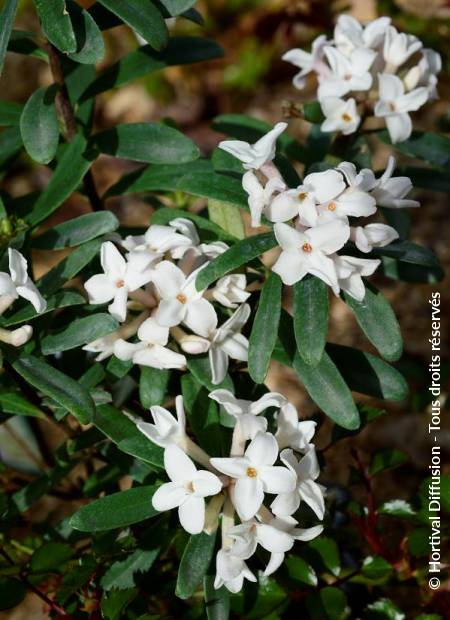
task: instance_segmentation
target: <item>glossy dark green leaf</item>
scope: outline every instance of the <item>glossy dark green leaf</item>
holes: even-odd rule
[[[75,552],[69,545],[58,542],[48,542],[37,548],[33,554],[30,561],[30,568],[33,573],[60,572],[64,569],[64,565],[68,562]]]
[[[409,177],[415,187],[441,192],[448,193],[450,192],[450,181],[448,173],[435,170],[425,167],[404,167],[399,170],[400,175]]]
[[[168,31],[162,15],[154,5],[148,0],[127,0],[127,3],[122,0],[99,0],[100,4],[116,15],[132,28],[140,35],[156,50],[160,50],[166,45],[168,38]]]
[[[78,382],[45,362],[33,356],[22,355],[13,364],[14,369],[30,384],[45,395],[51,398],[64,408],[74,415],[80,423],[85,424],[89,423],[92,419],[94,414],[94,404],[91,397],[85,388],[81,386]]]
[[[324,568],[336,577],[338,577],[341,571],[340,559],[338,546],[333,539],[323,536],[321,536],[308,543],[307,548],[307,552],[308,558],[314,558],[317,560],[313,563],[316,565],[318,560],[322,569]]]
[[[188,361],[187,365],[188,369],[199,383],[204,386],[210,391],[217,389],[226,389],[234,392],[233,383],[228,373],[222,383],[217,385],[213,384],[210,365],[208,356],[192,356]]]
[[[19,0],[5,0],[0,16],[0,75],[1,75],[9,40],[13,27],[18,1]]]
[[[209,396],[207,388],[200,383],[191,373],[183,375],[181,381],[181,390],[185,412],[190,426],[199,445],[210,454],[217,456],[224,454],[226,444],[221,425],[218,406]]]
[[[15,607],[21,603],[27,594],[27,587],[18,579],[10,577],[2,577],[0,579],[0,610],[6,610]]]
[[[153,406],[162,404],[166,398],[167,388],[170,377],[170,371],[165,369],[159,369],[141,366],[140,372],[139,393],[141,403],[144,408],[148,409]]]
[[[41,249],[49,249],[56,250],[79,245],[102,235],[113,232],[119,227],[119,223],[115,215],[109,211],[101,211],[103,212],[88,213],[59,224],[52,228],[47,230],[41,235],[33,240],[33,247]]]
[[[312,586],[317,586],[318,581],[316,573],[312,567],[304,560],[298,556],[291,555],[286,557],[285,562],[285,568],[290,579]]]
[[[82,97],[83,100],[93,97],[109,89],[118,87],[138,78],[163,69],[169,66],[189,64],[213,59],[221,57],[223,53],[219,45],[212,40],[195,37],[176,36],[170,38],[167,47],[160,52],[156,52],[151,46],[147,45],[138,48],[107,68],[89,84]]]
[[[12,495],[13,511],[25,512],[42,497],[63,480],[68,478],[67,477],[78,461],[74,460],[68,464],[58,465],[21,488]]]
[[[186,599],[192,596],[203,580],[207,572],[213,556],[216,536],[203,533],[191,536],[186,546],[179,566],[176,590],[176,594],[179,598]]]
[[[311,123],[316,124],[322,123],[325,119],[320,103],[316,101],[304,103],[302,108],[303,114],[305,120]]]
[[[236,243],[228,250],[211,261],[197,276],[196,283],[197,290],[202,290],[207,287],[221,277],[247,263],[253,259],[260,256],[265,252],[276,246],[277,242],[273,233],[269,232],[249,237]]]
[[[311,620],[345,620],[347,617],[347,601],[346,596],[343,591],[336,587],[327,586],[319,591],[309,595],[306,600],[306,604]]]
[[[166,125],[153,123],[135,123],[118,125],[99,134],[94,137],[95,144],[101,152],[118,157],[127,158],[136,161],[158,164],[177,163],[181,164],[195,160],[199,157],[199,149],[191,140],[175,129]]]
[[[354,312],[357,321],[366,336],[384,358],[390,361],[394,361],[400,358],[403,348],[403,343],[400,328],[391,305],[381,292],[366,287],[366,293],[364,299],[360,302],[348,295],[344,294],[346,302]]]
[[[156,489],[156,486],[141,486],[100,498],[80,508],[70,519],[70,525],[75,529],[86,532],[99,532],[128,526],[156,516],[158,512],[153,508],[152,497]]]
[[[214,575],[206,575],[204,579],[204,594],[207,620],[228,620],[230,613],[230,596],[228,590],[223,586],[217,589],[214,586]]]
[[[409,263],[420,266],[434,267],[439,265],[436,257],[430,249],[408,241],[403,241],[399,242],[394,242],[382,248],[375,248],[372,253],[378,256],[384,256],[396,258],[406,263]]]
[[[151,549],[141,549],[139,548],[127,556],[126,559],[113,562],[103,576],[101,580],[101,586],[106,591],[115,589],[122,590],[127,588],[131,588],[135,585],[134,580],[134,575],[138,573],[143,573],[149,570],[157,557],[159,552],[159,548]]]
[[[308,277],[298,282],[294,286],[294,329],[298,352],[305,363],[311,366],[317,366],[322,356],[327,338],[329,301],[328,300],[328,287],[323,281],[316,277]]]
[[[11,126],[4,130],[0,134],[0,166],[3,166],[8,160],[16,155],[18,151],[20,151],[22,147],[22,140],[19,126]]]
[[[19,125],[21,116],[23,109],[23,105],[15,102],[9,101],[0,101],[0,126],[4,126]]]
[[[35,5],[40,19],[42,29],[45,35],[54,46],[64,53],[72,53],[76,51],[77,45],[76,39],[69,14],[67,10],[65,0],[34,0]]]
[[[69,2],[72,25],[76,40],[76,51],[68,55],[70,59],[76,62],[84,64],[97,64],[104,58],[105,48],[102,34],[96,23],[88,11],[82,9],[74,2]]]
[[[10,37],[8,45],[8,51],[33,57],[43,61],[47,61],[48,57],[46,52],[36,43],[34,34],[20,30],[13,30]]]
[[[195,4],[197,0],[160,0],[162,5],[167,9],[168,13],[172,16],[176,16],[181,14],[191,8]]]
[[[362,568],[362,572],[363,576],[369,579],[373,580],[377,580],[387,578],[392,572],[392,567],[390,563],[386,561],[383,557],[379,556],[370,556],[365,559]]]
[[[403,154],[416,159],[420,159],[442,168],[448,168],[450,164],[450,139],[443,135],[431,133],[415,131],[408,140],[391,145],[397,150]],[[388,144],[392,144],[387,131],[383,131],[377,134],[382,141]]]
[[[37,407],[24,398],[19,392],[9,390],[0,392],[0,412],[23,416],[34,417],[42,419],[46,419],[44,413]]]
[[[56,113],[55,102],[56,88],[53,86],[46,88],[41,88],[35,91],[28,100],[23,110],[20,122],[20,127],[22,140],[26,150],[32,159],[40,163],[45,164],[49,163],[54,157],[57,150],[59,139],[59,126]]]
[[[379,450],[374,454],[369,470],[371,475],[375,475],[381,472],[404,464],[408,459],[407,455],[400,450],[387,448]]]
[[[116,330],[119,326],[116,320],[108,313],[98,313],[85,317],[76,319],[71,322],[64,328],[56,333],[50,334],[44,337],[41,343],[42,352],[45,356],[80,347],[112,332]]]
[[[276,274],[272,272],[268,277],[263,286],[249,341],[248,363],[250,376],[257,383],[263,383],[268,371],[270,361],[276,342],[281,309],[281,301],[282,283],[280,277]]]
[[[50,215],[76,190],[92,162],[85,153],[86,145],[86,139],[79,133],[65,148],[63,154],[58,163],[46,188],[40,195],[32,211],[27,219],[30,225],[34,226],[40,223]]]

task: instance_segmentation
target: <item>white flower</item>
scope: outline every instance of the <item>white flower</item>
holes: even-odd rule
[[[381,74],[378,76],[379,82],[379,95],[380,99],[375,105],[374,114],[378,117],[385,117],[388,131],[392,142],[397,143],[407,140],[411,134],[412,130],[412,122],[408,112],[417,110],[428,100],[428,90],[424,87],[420,87],[405,94],[405,88],[403,82],[396,75]]]
[[[247,448],[243,457],[212,458],[211,463],[216,469],[236,480],[232,496],[232,501],[241,520],[249,520],[256,514],[262,505],[265,493],[291,493],[295,487],[295,475],[283,466],[273,466],[278,456],[278,447],[275,437],[269,433],[258,432]]]
[[[32,326],[28,325],[24,325],[12,331],[0,328],[0,341],[13,346],[18,347],[23,345],[31,339],[33,332]]]
[[[367,225],[364,227],[352,227],[350,231],[350,238],[361,252],[368,253],[375,247],[384,247],[399,237],[398,232],[393,227],[383,224],[373,223]]]
[[[397,68],[403,64],[415,53],[422,48],[422,42],[413,35],[398,32],[395,27],[391,26],[387,29],[385,37],[383,54],[387,65],[392,67]]]
[[[396,165],[396,161],[394,157],[390,155],[386,170],[377,182],[375,187],[372,192],[372,196],[376,199],[377,204],[382,207],[389,208],[411,208],[420,207],[420,203],[414,200],[406,199],[407,194],[412,190],[413,186],[411,180],[407,177],[392,177]]]
[[[221,548],[218,552],[216,558],[216,575],[213,588],[218,589],[223,585],[232,593],[237,593],[242,589],[244,578],[252,582],[258,581],[246,564],[244,560],[233,555],[232,549]]]
[[[99,354],[95,357],[95,361],[102,361],[107,358],[114,354],[114,346],[116,342],[120,337],[119,331],[117,329],[116,331],[96,339],[82,347],[83,350],[94,353],[98,353]]]
[[[230,308],[235,308],[240,304],[245,302],[251,294],[245,290],[247,283],[245,274],[230,274],[219,279],[212,291],[213,298],[224,306]]]
[[[186,357],[164,346],[168,343],[169,335],[169,328],[160,326],[152,316],[142,323],[137,332],[139,343],[129,343],[122,339],[117,340],[114,345],[114,354],[120,359],[124,361],[132,360],[136,364],[161,369],[183,369],[186,365]]]
[[[332,75],[321,81],[318,91],[318,99],[321,100],[325,97],[341,97],[352,91],[366,91],[371,88],[373,79],[370,70],[376,56],[374,51],[364,48],[355,49],[348,57],[337,49],[331,46],[325,46],[325,53],[331,67]]]
[[[437,87],[437,74],[442,70],[442,63],[441,56],[433,50],[429,49],[423,49],[422,56],[418,66],[420,74],[418,86],[425,86],[428,90],[429,96],[429,100],[434,100],[438,98]]]
[[[101,263],[104,273],[92,276],[84,285],[89,297],[90,304],[102,304],[107,302],[113,300],[108,309],[112,316],[122,323],[126,317],[128,293],[136,290],[150,281],[151,273],[149,270],[140,271],[132,267],[125,259],[111,242],[107,241],[101,245]]]
[[[205,521],[205,497],[218,494],[223,486],[217,475],[205,470],[197,470],[191,459],[175,443],[165,447],[164,458],[164,464],[167,474],[171,481],[160,486],[153,496],[152,501],[153,507],[159,511],[165,511],[177,507],[181,526],[191,534],[199,534],[203,529]]]
[[[365,286],[362,277],[372,275],[376,270],[380,264],[380,260],[363,259],[350,256],[343,256],[335,255],[333,258],[335,265],[340,288],[358,301],[362,301],[365,296]]]
[[[355,48],[364,47],[375,48],[379,46],[385,36],[385,32],[391,21],[389,17],[381,17],[370,22],[364,27],[353,17],[349,15],[340,15],[338,19],[334,32],[334,41],[339,50],[348,56]]]
[[[320,102],[323,113],[326,117],[325,121],[321,124],[321,131],[326,132],[331,132],[340,131],[345,135],[354,133],[358,127],[361,119],[357,111],[356,102],[353,98],[346,100],[336,97],[323,97]]]
[[[176,409],[176,418],[166,409],[160,406],[152,406],[150,409],[154,422],[153,424],[139,420],[136,424],[137,428],[149,439],[154,443],[164,448],[173,443],[183,442],[186,436],[185,427],[185,415],[182,395],[176,397],[175,401]]]
[[[251,215],[251,223],[252,227],[257,227],[261,225],[261,217],[271,200],[275,192],[281,192],[286,189],[286,185],[282,179],[278,177],[274,177],[268,180],[264,186],[262,185],[253,171],[249,170],[243,175],[242,182],[243,189],[248,193],[248,203]]]
[[[287,447],[300,451],[308,449],[315,432],[317,422],[309,420],[299,421],[298,414],[296,409],[289,401],[281,407],[277,417],[277,431],[275,436],[280,450]]]
[[[286,449],[281,452],[280,457],[282,461],[286,466],[296,477],[296,484],[294,492],[283,493],[277,496],[271,505],[272,512],[278,516],[289,516],[296,512],[302,499],[314,512],[321,521],[325,513],[324,495],[322,487],[315,482],[320,472],[315,450],[312,446],[305,455],[298,461],[291,449]]]
[[[199,245],[200,239],[195,225],[192,221],[187,218],[180,218],[182,217],[173,219],[169,222],[169,226],[175,229],[179,233],[191,241],[191,245],[195,247]],[[183,254],[177,247],[172,253],[173,258],[180,258]]]
[[[265,164],[273,160],[275,156],[276,141],[278,137],[287,127],[287,123],[281,122],[276,124],[274,128],[252,145],[246,142],[238,140],[229,140],[220,142],[218,146],[238,159],[243,163],[243,167],[248,170],[253,169],[259,169]]]
[[[209,358],[212,375],[212,383],[216,385],[220,384],[224,379],[228,369],[229,358],[244,361],[248,361],[248,348],[249,344],[247,338],[240,333],[250,315],[250,306],[247,304],[242,304],[224,324],[210,333],[209,337],[210,341]]]
[[[263,417],[257,417],[260,413],[270,407],[280,407],[286,403],[286,399],[283,395],[273,392],[268,392],[255,402],[242,399],[237,399],[230,391],[223,389],[218,389],[210,393],[209,397],[222,405],[227,412],[234,417],[239,424],[242,435],[246,439],[253,439],[259,431],[265,431],[267,427],[267,420]]]
[[[292,63],[301,70],[294,76],[293,83],[296,88],[301,89],[305,86],[306,76],[313,71],[322,76],[328,75],[329,69],[323,61],[324,52],[323,54],[324,47],[328,42],[325,35],[321,35],[313,41],[312,46],[311,53],[305,52],[304,50],[296,48],[288,51],[282,56],[282,60]]]
[[[343,247],[349,237],[350,229],[346,222],[340,218],[317,227],[308,229],[302,232],[284,224],[274,224],[274,232],[282,251],[272,270],[279,275],[284,283],[288,285],[295,284],[309,273],[320,278],[332,288],[336,295],[340,291],[333,262],[327,255],[333,254]]]
[[[168,327],[176,326],[182,322],[194,332],[199,335],[205,337],[217,325],[217,318],[214,308],[210,302],[203,298],[203,291],[197,291],[195,281],[199,271],[198,269],[186,277],[179,267],[168,261],[163,261],[155,267],[152,277],[153,282],[161,299],[155,314],[155,319],[161,326]]]
[[[155,224],[150,226],[144,235],[136,236],[127,236],[122,243],[123,247],[129,251],[128,260],[133,267],[138,270],[146,269],[152,266],[162,258],[166,252],[170,252],[173,258],[180,258],[186,250],[193,245],[192,237],[177,232],[172,221],[170,226],[157,225]]]
[[[45,311],[47,303],[38,290],[27,273],[27,262],[20,252],[9,247],[8,252],[10,275],[4,272],[0,272],[0,297],[9,298],[9,302],[21,297],[30,302],[39,314]]]

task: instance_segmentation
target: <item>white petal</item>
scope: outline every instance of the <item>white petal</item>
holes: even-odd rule
[[[152,345],[139,350],[135,354],[133,358],[133,363],[160,369],[185,369],[187,363],[185,356],[169,349],[158,345]]]
[[[384,74],[379,74],[378,77],[379,85],[379,89],[380,99],[384,101],[389,101],[394,102],[400,97],[404,94],[404,87],[402,81],[398,77],[394,75]]]
[[[271,524],[266,524],[262,523],[257,526],[257,536],[258,542],[263,548],[272,553],[282,553],[290,550],[294,543],[294,538],[287,533],[275,527]]]
[[[328,254],[330,254],[340,250],[349,238],[350,234],[350,230],[348,224],[342,220],[333,220],[333,221],[317,226],[306,231],[307,238],[314,250],[318,249]]]
[[[211,472],[205,470],[201,470],[197,472],[196,477],[192,481],[193,488],[196,495],[203,497],[205,497],[218,494],[222,488],[222,484],[218,477]]]
[[[298,487],[298,492],[302,500],[312,509],[319,519],[323,520],[325,509],[324,498],[320,486],[312,480],[305,480],[300,483]]]
[[[205,521],[205,502],[203,498],[191,495],[180,505],[178,510],[180,523],[183,528],[189,533],[194,535],[202,532]]]
[[[245,452],[245,456],[252,464],[256,469],[260,466],[271,465],[276,461],[278,454],[278,445],[274,436],[270,433],[258,433],[248,446]]]
[[[284,284],[288,285],[292,285],[301,280],[308,272],[307,265],[301,253],[297,251],[294,252],[290,251],[283,251],[272,267],[272,271],[279,275]]]
[[[285,555],[284,553],[277,553],[273,552],[271,554],[269,562],[266,567],[263,574],[267,577],[274,573],[281,565],[283,563]]]
[[[14,298],[17,298],[16,288],[11,278],[8,274],[4,272],[0,272],[0,296],[6,296]]]
[[[147,343],[157,344],[163,346],[167,344],[169,336],[169,331],[167,327],[163,327],[157,322],[155,318],[150,317],[141,324],[137,333],[140,340]]]
[[[174,444],[170,444],[164,451],[164,465],[169,478],[174,482],[183,483],[189,481],[189,482],[195,479],[197,475],[197,470],[193,462],[181,448]]]
[[[304,234],[299,232],[294,228],[283,223],[278,223],[273,226],[274,233],[278,243],[283,250],[298,250],[307,240]]]
[[[296,481],[295,476],[291,471],[284,467],[278,466],[266,466],[260,471],[259,476],[263,483],[264,492],[278,494],[291,492],[295,489]]]
[[[250,413],[256,415],[270,407],[275,407],[279,408],[286,404],[287,400],[283,395],[275,392],[270,392],[265,394],[259,399],[253,403],[250,404]]]
[[[241,457],[217,458],[215,457],[210,459],[211,464],[214,468],[223,473],[233,478],[237,478],[246,477],[247,470],[250,465],[248,459]]]
[[[246,337],[241,334],[234,334],[229,337],[223,340],[221,346],[223,351],[232,359],[244,362],[248,360],[248,353],[249,343]]]
[[[34,307],[37,313],[42,313],[46,309],[47,303],[38,290],[34,283],[29,278],[23,285],[17,286],[17,293],[22,297],[28,300]]]
[[[387,127],[392,143],[396,143],[405,141],[409,138],[412,132],[412,122],[410,117],[407,113],[403,113],[387,117],[386,122]]]
[[[345,184],[341,174],[335,170],[329,170],[322,172],[309,174],[304,180],[304,185],[311,185],[314,189],[315,196],[319,203],[323,203],[333,199],[345,190]]]
[[[299,528],[295,528],[291,533],[296,539],[307,542],[314,539],[322,533],[323,529],[323,525],[319,525],[309,528],[303,529]]]
[[[234,504],[240,519],[244,521],[251,519],[258,511],[262,504],[264,497],[263,487],[261,481],[256,477],[252,478],[247,476],[243,478],[239,478],[236,482],[234,490]]]
[[[114,346],[114,355],[119,359],[123,361],[127,361],[131,360],[137,351],[145,345],[140,344],[130,343],[120,338],[115,341]]]
[[[27,267],[27,262],[21,253],[16,250],[12,248],[8,248],[9,268],[10,273],[13,281],[16,286],[25,284],[28,278]]]
[[[320,474],[320,470],[315,449],[311,448],[301,459],[296,468],[297,473],[300,478],[305,479],[311,478],[315,480]]]
[[[175,265],[169,261],[163,261],[155,267],[153,275],[153,281],[162,299],[172,299],[179,294],[185,282],[185,274]]]
[[[199,336],[207,337],[216,326],[217,324],[217,316],[213,306],[210,302],[203,298],[199,298],[186,304],[186,312],[183,320],[186,326]]]
[[[159,511],[164,511],[172,509],[179,506],[184,500],[187,494],[187,493],[183,486],[174,482],[166,483],[157,489],[152,498],[152,504],[155,509]]]
[[[187,309],[187,304],[181,302],[175,298],[163,299],[160,302],[155,314],[155,319],[160,326],[168,327],[172,327],[180,324],[185,317]]]
[[[290,492],[277,495],[277,496],[270,506],[273,513],[277,516],[288,516],[294,514],[298,510],[300,503],[300,495],[296,492]]]
[[[244,401],[236,398],[229,390],[223,389],[218,389],[209,393],[209,398],[217,402],[224,407],[225,410],[231,415],[236,416],[243,413],[243,409],[244,405],[247,409],[247,403],[251,401]]]
[[[112,242],[108,241],[101,245],[101,264],[104,271],[111,279],[122,279],[126,270],[126,260]]]
[[[220,384],[224,379],[226,375],[228,368],[228,355],[218,346],[211,346],[209,350],[209,359],[213,384],[216,385]]]
[[[264,211],[267,218],[272,222],[285,222],[295,217],[298,212],[298,201],[294,195],[288,191],[279,194],[271,200]]]
[[[113,317],[118,321],[121,322],[125,321],[127,314],[127,310],[128,290],[125,286],[120,288],[116,288],[114,298],[112,303],[108,306],[108,310]]]
[[[108,302],[114,298],[117,288],[109,279],[105,274],[99,274],[93,276],[86,281],[84,285],[89,297],[89,302],[92,304],[102,304]]]

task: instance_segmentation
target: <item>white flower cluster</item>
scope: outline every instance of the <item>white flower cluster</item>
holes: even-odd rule
[[[250,294],[246,290],[246,277],[242,273],[222,277],[213,289],[197,291],[195,283],[198,273],[212,259],[229,248],[226,244],[220,241],[209,244],[201,244],[194,224],[186,218],[175,218],[168,226],[151,225],[143,236],[131,236],[119,241],[123,253],[110,241],[103,243],[101,250],[101,263],[104,273],[93,276],[84,284],[91,304],[110,303],[107,310],[122,324],[118,330],[85,346],[85,350],[97,353],[97,361],[114,354],[121,360],[131,360],[136,364],[162,369],[183,369],[186,365],[185,353],[196,355],[209,352],[213,383],[218,384],[224,379],[230,358],[247,362],[249,341],[240,333],[250,314],[250,308],[245,302]],[[226,309],[235,311],[220,327],[216,310],[212,302],[216,302]],[[127,321],[130,310],[141,309],[140,315]],[[137,341],[127,341],[137,334]]]
[[[248,202],[251,214],[252,226],[259,227],[263,216],[274,224],[274,233],[282,252],[271,269],[280,276],[284,284],[293,285],[307,275],[311,274],[323,280],[338,296],[341,289],[359,301],[365,297],[365,289],[362,277],[372,275],[381,261],[337,254],[348,241],[352,241],[360,252],[366,254],[377,248],[385,246],[399,237],[397,231],[390,226],[380,223],[370,223],[364,226],[351,224],[349,218],[367,217],[376,213],[378,207],[392,208],[419,207],[419,202],[405,198],[413,187],[408,177],[393,177],[396,161],[392,156],[384,173],[377,179],[371,169],[362,169],[359,173],[353,163],[342,162],[335,168],[307,175],[302,184],[295,188],[288,187],[273,162],[277,137],[287,128],[287,123],[279,123],[254,145],[234,140],[220,142],[219,146],[240,160],[246,170],[242,179],[243,187],[248,194]],[[291,220],[293,225],[284,223]]]
[[[325,132],[339,131],[346,135],[356,131],[361,121],[362,114],[367,112],[374,113],[376,117],[384,118],[393,143],[402,142],[408,139],[412,131],[412,124],[409,113],[417,110],[428,101],[437,98],[437,77],[442,65],[440,55],[433,50],[424,48],[422,42],[413,35],[398,32],[388,17],[381,17],[363,26],[354,18],[348,15],[342,15],[338,18],[332,41],[323,34],[313,41],[311,54],[299,49],[293,49],[283,54],[283,59],[300,68],[300,72],[293,79],[294,85],[300,89],[304,87],[307,74],[314,72],[319,82],[317,96],[326,119],[320,128]]]
[[[257,544],[270,553],[270,558],[263,574],[270,575],[282,564],[286,552],[292,548],[296,540],[309,541],[319,535],[323,530],[322,525],[301,529],[293,515],[303,500],[322,521],[324,514],[324,488],[316,482],[320,472],[314,446],[311,442],[315,432],[315,421],[299,421],[296,409],[280,393],[267,393],[255,402],[238,399],[228,390],[219,389],[210,393],[209,397],[219,403],[235,420],[230,455],[226,458],[211,457],[190,439],[186,433],[182,396],[176,398],[176,418],[163,407],[151,407],[154,424],[138,421],[137,428],[154,443],[164,448],[164,466],[170,481],[157,488],[152,501],[156,510],[165,511],[177,508],[182,527],[191,534],[216,532],[221,519],[222,545],[217,554],[215,588],[225,585],[231,592],[240,592],[244,579],[257,581],[245,562],[255,553]],[[267,419],[259,414],[271,406],[279,410],[276,417],[277,430],[275,434],[267,432]],[[268,495],[274,495],[269,508],[265,504]],[[198,471],[194,459],[205,468]],[[205,500],[211,498],[206,507]]]
[[[47,304],[45,300],[40,293],[28,275],[28,269],[27,262],[21,253],[14,249],[8,248],[9,268],[9,274],[4,272],[0,272],[0,316],[12,305],[14,301],[20,297],[24,298],[32,304],[38,314],[45,311]],[[32,325],[24,325],[12,331],[4,329],[0,329],[0,341],[18,347],[29,341],[33,333]]]

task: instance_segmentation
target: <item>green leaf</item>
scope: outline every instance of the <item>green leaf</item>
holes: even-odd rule
[[[9,40],[12,31],[17,7],[18,0],[5,0],[2,12],[0,14],[0,75],[1,75],[5,58]]]
[[[366,609],[366,613],[364,615],[364,620],[405,620],[405,615],[391,600],[384,598],[368,605]]]
[[[221,384],[216,385],[212,383],[212,378],[210,365],[208,356],[198,356],[188,359],[187,366],[188,369],[199,383],[208,389],[209,392],[218,389],[227,389],[234,393],[234,388],[233,383],[228,373]]]
[[[23,105],[15,102],[9,101],[0,101],[0,126],[4,126],[19,125],[21,116],[23,109]]]
[[[92,419],[94,414],[94,404],[89,394],[78,382],[41,360],[32,356],[23,355],[16,360],[13,364],[14,369],[29,383],[35,388],[47,396],[51,398],[75,416],[80,423],[85,424],[89,423]]]
[[[87,143],[84,137],[79,133],[65,148],[63,154],[54,171],[49,183],[46,188],[39,197],[32,211],[27,219],[31,226],[35,226],[44,220],[50,215],[76,190],[92,162],[85,153]]]
[[[320,103],[317,101],[312,102],[304,103],[302,107],[303,115],[304,119],[309,122],[315,124],[322,123],[325,119]]]
[[[163,369],[159,369],[141,366],[140,371],[139,395],[142,406],[146,409],[156,405],[162,405],[166,397],[167,388],[170,377],[170,371]]]
[[[336,542],[332,539],[324,536],[321,536],[308,543],[308,544],[305,550],[305,558],[307,555],[307,560],[313,563],[319,562],[322,566],[324,568],[337,578],[341,572],[339,552]]]
[[[439,263],[435,255],[430,249],[408,241],[400,241],[398,242],[393,242],[382,248],[374,248],[372,252],[377,256],[386,256],[399,259],[403,262],[413,264],[418,266],[433,267],[438,267]]]
[[[440,172],[437,170],[432,170],[426,167],[404,167],[399,170],[399,172],[402,176],[406,176],[410,178],[415,188],[417,187],[445,193],[450,193],[450,180],[448,174],[444,172]]]
[[[28,100],[24,107],[20,121],[20,130],[24,146],[31,158],[40,163],[47,164],[54,158],[57,150],[59,139],[59,128],[55,105],[55,100],[56,90],[54,86],[46,88],[41,88],[35,91]]]
[[[10,37],[8,45],[8,51],[20,54],[31,56],[40,60],[47,61],[48,57],[46,52],[37,45],[33,34],[25,31],[17,30],[13,30]]]
[[[118,323],[109,313],[98,313],[85,317],[76,319],[68,324],[68,326],[57,332],[44,337],[41,344],[42,351],[45,355],[49,355],[76,348],[91,342],[114,331],[118,328]]]
[[[407,462],[408,458],[405,453],[399,450],[386,448],[377,451],[374,455],[371,462],[369,470],[370,475],[375,475],[383,471],[397,467]]]
[[[127,615],[125,612],[126,607],[135,599],[139,592],[137,588],[131,588],[124,590],[113,590],[108,592],[104,592],[101,599],[101,617],[107,620],[122,620]]]
[[[327,338],[329,305],[328,296],[328,287],[323,281],[316,277],[308,277],[294,284],[294,329],[298,352],[305,363],[311,366],[317,366],[322,356]]]
[[[69,545],[57,542],[49,542],[40,546],[33,554],[30,561],[30,565],[32,573],[62,572],[64,569],[64,565],[70,560],[74,553],[74,551]]]
[[[214,41],[197,37],[176,36],[170,38],[167,46],[162,52],[157,52],[148,45],[143,46],[133,51],[117,62],[113,64],[91,82],[83,94],[82,99],[86,100],[112,88],[116,88],[138,78],[163,69],[169,66],[189,64],[213,59],[221,57],[223,53],[219,45]]]
[[[399,359],[402,353],[403,347],[403,343],[400,328],[393,310],[390,304],[381,292],[366,287],[366,293],[363,301],[359,302],[347,294],[344,294],[346,302],[354,312],[357,322],[370,342],[376,347],[381,355],[389,361],[394,361]]]
[[[78,461],[73,460],[71,463],[57,466],[31,482],[27,484],[17,491],[12,495],[12,501],[15,511],[24,512],[28,510],[31,506],[63,480],[67,480],[67,477]]]
[[[312,567],[299,556],[290,555],[286,559],[284,565],[290,579],[312,586],[317,586],[318,582],[316,573]]]
[[[154,212],[151,218],[151,224],[167,225],[171,221],[176,218],[183,218],[188,219],[194,223],[202,238],[206,240],[214,239],[216,238],[221,240],[234,242],[238,239],[228,233],[216,224],[210,221],[209,219],[181,209],[169,208],[162,207]]]
[[[158,512],[153,508],[152,499],[156,486],[141,486],[100,498],[80,508],[70,519],[70,525],[75,529],[86,532],[99,532],[128,526],[156,516]]]
[[[74,1],[69,3],[72,24],[76,40],[76,51],[68,55],[70,59],[76,62],[84,64],[97,64],[103,59],[105,52],[105,48],[102,34],[96,23],[90,14],[86,10],[82,10]]]
[[[154,444],[148,439],[137,429],[136,424],[121,411],[109,405],[101,405],[96,408],[92,421],[94,425],[115,443],[118,445],[119,449],[140,459],[158,469],[163,469],[163,449]]]
[[[132,28],[140,35],[156,50],[160,50],[166,45],[168,38],[168,31],[162,15],[152,3],[147,0],[127,0],[127,3],[122,0],[99,0],[100,4],[116,15]]]
[[[281,309],[281,297],[282,285],[281,280],[278,275],[271,272],[263,286],[249,341],[248,363],[250,376],[257,383],[263,383],[267,374],[272,354],[276,343]]]
[[[166,125],[153,123],[134,123],[118,125],[94,136],[93,140],[96,146],[101,152],[118,157],[128,158],[135,161],[158,164],[183,163],[193,161],[199,157],[199,149],[191,140],[175,129]]]
[[[113,232],[119,227],[119,223],[115,215],[109,211],[88,213],[64,222],[46,231],[38,237],[33,240],[33,247],[41,249],[56,250],[79,245],[102,235]]]
[[[85,300],[83,296],[76,292],[69,290],[63,290],[47,299],[47,305],[45,311],[39,314],[35,311],[34,307],[28,304],[1,322],[1,325],[6,327],[29,321],[36,318],[52,312],[56,309],[60,310],[67,307],[84,304]]]
[[[307,608],[311,615],[311,620],[344,620],[348,617],[347,610],[347,600],[345,594],[339,588],[328,586],[319,591],[309,595],[306,601]]]
[[[228,250],[211,261],[197,276],[196,283],[197,290],[203,290],[218,279],[230,272],[238,268],[276,246],[277,242],[273,233],[269,232],[249,237],[240,241],[235,244]]]
[[[434,133],[421,132],[415,131],[408,140],[393,145],[386,130],[377,134],[382,141],[393,146],[397,150],[403,154],[416,159],[420,159],[442,168],[448,168],[450,164],[450,139],[446,136]]]
[[[77,48],[77,44],[70,17],[67,11],[65,0],[34,0],[44,34],[54,46],[64,53],[71,53],[75,52]]]
[[[18,151],[20,151],[22,147],[22,140],[19,127],[13,126],[3,130],[0,134],[0,167],[4,165],[11,158],[16,155]]]
[[[181,14],[189,9],[195,4],[197,0],[160,0],[162,5],[165,7],[171,16],[177,16]]]
[[[192,596],[203,580],[207,572],[213,556],[216,536],[203,533],[191,536],[185,548],[179,567],[176,588],[176,594],[179,598],[186,599]]]
[[[103,576],[101,580],[101,586],[106,591],[114,589],[121,590],[131,588],[135,585],[133,576],[137,573],[145,573],[150,569],[159,553],[159,548],[153,549],[138,549],[129,555],[126,559],[113,562]]]
[[[19,392],[13,391],[0,392],[0,412],[23,416],[34,417],[42,419],[46,419],[44,413],[37,407],[24,398]]]
[[[225,202],[212,199],[208,201],[208,209],[209,219],[229,234],[238,239],[244,239],[245,235],[245,229],[240,210],[236,206]]]
[[[228,590],[222,585],[218,590],[214,586],[214,576],[210,575],[206,575],[204,579],[204,591],[206,614],[208,620],[228,620],[230,612],[230,598]]]
[[[21,603],[27,594],[27,588],[22,582],[17,579],[9,577],[0,577],[0,610],[6,610],[15,607]]]
[[[371,580],[378,580],[387,578],[392,572],[392,567],[390,563],[386,561],[383,557],[379,556],[368,556],[364,561],[362,567],[362,572],[363,576]]]

